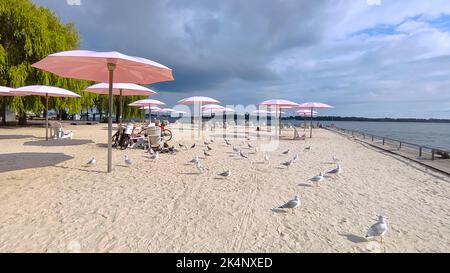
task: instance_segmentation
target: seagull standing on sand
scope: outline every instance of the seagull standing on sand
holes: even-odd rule
[[[131,166],[133,164],[132,160],[127,156],[129,155],[125,155],[124,159],[125,157],[124,161],[127,166]]]
[[[223,173],[218,174],[218,175],[226,178],[231,176],[231,170],[226,170],[228,171],[224,171]]]
[[[297,153],[292,160],[294,164],[295,163],[298,162],[299,158],[299,154]]]
[[[288,170],[290,166],[293,165],[293,160],[290,160],[283,163],[283,165],[287,167]]]
[[[375,237],[381,237],[381,243],[383,243],[383,237],[386,233],[388,230],[388,226],[386,217],[382,216],[378,216],[378,222],[371,226],[368,231],[366,236],[364,237],[369,240]]]
[[[253,149],[255,147],[253,146],[249,143],[247,144],[248,146],[248,148]]]
[[[190,148],[192,149],[196,147],[196,146],[195,142]]]
[[[179,147],[187,150],[188,148],[186,145],[180,144],[179,143]]]
[[[234,147],[233,146],[233,151],[237,153],[239,153],[240,150],[238,148]]]
[[[342,169],[340,165],[338,164],[336,168],[327,172],[329,174],[334,174],[338,175],[342,173]]]
[[[204,150],[203,152],[205,153],[203,154],[207,157],[212,155],[206,152],[208,151]]]
[[[195,165],[197,169],[198,169],[200,173],[202,173],[209,170],[207,167],[202,165],[200,161],[197,161]]]
[[[190,161],[190,163],[196,163],[200,161],[198,156],[195,157],[195,158]]]
[[[245,155],[240,149],[239,152],[240,157],[247,159],[249,159],[247,155]]]
[[[231,143],[226,139],[224,139],[225,142],[227,146],[231,146]]]
[[[92,156],[92,157],[89,162],[86,163],[87,166],[91,166],[96,164],[96,160],[95,156]]]
[[[310,151],[311,150],[311,146],[309,146],[305,148],[305,151]]]
[[[155,152],[155,154],[150,157],[150,159],[155,160],[159,159],[159,152],[157,152],[159,151]]]
[[[206,146],[208,151],[214,150],[208,145]]]
[[[320,175],[312,177],[310,180],[313,182],[315,182],[316,186],[319,187],[319,183],[323,181],[324,179],[323,171],[322,173],[321,171]]]
[[[290,200],[285,204],[277,208],[282,209],[291,209],[292,213],[293,211],[293,210],[301,205],[301,201],[299,197],[300,196],[295,196],[295,198],[291,200]]]
[[[265,154],[264,159],[265,162],[269,162],[270,160],[269,156],[267,155],[269,154]]]
[[[285,151],[281,154],[285,154],[286,155],[290,153],[290,149],[289,149]]]

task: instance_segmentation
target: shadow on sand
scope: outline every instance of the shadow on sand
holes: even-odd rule
[[[12,154],[0,154],[0,173],[5,172],[37,168],[45,167],[54,166],[63,162],[73,159],[73,157],[60,153],[14,153]]]
[[[50,147],[54,147],[73,146],[77,146],[94,143],[92,140],[77,140],[71,139],[73,140],[67,139],[64,139],[60,140],[43,140],[26,142],[25,141],[24,146],[31,146]]]
[[[0,140],[8,140],[21,139],[30,138],[34,138],[34,136],[30,135],[0,135]]]
[[[367,242],[366,238],[359,236],[351,234],[338,234],[341,236],[346,237],[346,239],[354,243],[362,243]]]
[[[270,210],[272,211],[272,212],[285,214],[288,213],[286,210],[278,208],[274,208]]]

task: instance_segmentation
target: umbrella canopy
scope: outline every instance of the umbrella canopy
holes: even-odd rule
[[[71,91],[64,89],[50,86],[38,85],[32,85],[30,86],[26,86],[18,88],[13,90],[13,93],[26,96],[30,95],[35,96],[44,96],[46,99],[45,107],[46,105],[46,140],[48,140],[48,97],[66,97],[79,98],[79,95]]]
[[[221,109],[213,109],[212,112],[216,114],[220,114],[224,115],[226,113],[232,113],[237,112],[234,109],[230,108],[223,108]]]
[[[157,106],[161,106],[165,105],[165,103],[158,100],[152,99],[142,99],[144,100],[139,100],[129,104],[129,106],[136,107],[140,107],[140,109],[147,110],[149,110],[149,119],[151,123],[151,112],[159,112],[161,109]]]
[[[148,107],[157,106],[161,106],[166,105],[165,103],[158,100],[152,99],[142,99],[144,100],[139,100],[129,104],[129,106],[133,106],[137,107],[141,106]]]
[[[271,106],[275,106],[280,109],[288,109],[292,108],[299,107],[299,104],[296,103],[288,100],[278,99],[271,99],[273,100],[269,100],[259,103],[259,105],[262,105],[270,107]]]
[[[299,105],[299,108],[304,109],[310,109],[310,138],[312,138],[312,124],[314,112],[313,109],[319,109],[330,108],[334,108],[333,106],[319,102],[308,102]]]
[[[118,52],[99,52],[83,50],[74,50],[72,51],[66,51],[52,54],[31,66],[33,67],[50,72],[63,77],[88,80],[99,82],[109,82],[108,136],[108,160],[107,171],[112,172],[112,127],[113,83],[123,83],[150,84],[158,82],[173,80],[172,70],[165,66],[150,60],[138,57],[128,56]]]
[[[82,50],[75,50],[56,53],[48,56],[42,60],[32,65],[33,67],[53,73],[63,77],[88,80],[99,82],[109,82],[110,79],[109,74],[111,66],[114,66],[114,77],[113,82],[118,83],[125,83],[148,84],[164,81],[170,81],[174,79],[170,68],[156,62],[146,59],[138,57],[130,56],[117,52],[101,52]]]
[[[302,115],[300,116],[307,115],[311,115],[311,111],[306,109],[301,109],[303,110],[299,110],[295,112],[298,115]],[[313,115],[319,114],[318,113],[317,111],[313,111]]]
[[[225,109],[225,107],[215,104],[207,104],[209,105],[205,105],[201,107],[203,111],[204,110],[218,110]]]
[[[299,105],[298,108],[305,109],[312,109],[329,108],[334,108],[333,106],[326,104],[318,102],[308,102]]]
[[[121,128],[123,107],[122,104],[122,96],[148,96],[152,95],[157,94],[155,91],[139,85],[130,83],[113,83],[112,90],[112,95],[120,95],[119,108],[119,128]],[[89,87],[84,91],[88,92],[104,95],[109,93],[109,84],[105,83],[98,83]]]
[[[154,112],[158,112],[162,109],[156,106],[153,106],[149,107],[143,106],[131,105],[129,105],[133,107],[137,107],[141,110],[150,110]]]
[[[80,95],[68,90],[56,87],[40,85],[29,85],[31,86],[26,86],[15,89],[12,91],[13,93],[27,96],[29,95],[38,96],[59,97],[74,97],[79,99]]]
[[[256,110],[252,112],[252,114],[257,115],[270,115],[271,113],[270,111],[264,110]]]
[[[0,86],[0,96],[14,96],[14,93],[10,92],[13,90],[12,88]]]
[[[280,99],[271,99],[273,100],[268,100],[260,103],[259,105],[268,106],[266,107],[271,107],[275,106],[276,108],[275,114],[281,121],[281,109],[289,109],[299,107],[299,104],[296,103],[288,100]],[[279,135],[281,135],[281,126],[279,126]],[[281,124],[281,122],[278,123]],[[278,115],[279,112],[279,117]]]
[[[194,96],[194,97],[185,98],[185,99],[179,101],[178,103],[183,104],[188,104],[186,105],[193,104],[198,104],[202,105],[207,104],[220,104],[220,101],[214,99],[209,97],[198,96]]]
[[[201,105],[210,104],[220,104],[220,101],[214,99],[209,97],[199,96],[195,96],[193,97],[186,98],[177,102],[181,104],[194,105],[199,105],[199,125],[198,130],[199,136],[202,129],[202,124],[201,126],[203,114],[202,113],[202,109]]]
[[[144,87],[140,85],[128,83],[113,83],[112,89],[113,95],[132,96],[148,96],[153,95],[158,93],[148,88]],[[109,83],[99,83],[91,86],[87,88],[84,91],[98,94],[107,95],[109,91]]]
[[[172,113],[176,112],[176,110],[169,108],[164,108],[160,110],[160,112],[165,113]]]

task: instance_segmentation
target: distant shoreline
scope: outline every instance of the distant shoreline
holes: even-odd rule
[[[426,119],[404,118],[374,118],[352,117],[336,117],[326,116],[322,116],[320,117],[316,117],[312,119],[315,121],[332,121],[334,122],[339,121],[343,121],[366,122],[407,122],[428,123],[450,123],[450,119]],[[304,120],[304,118],[302,117],[290,117],[286,118],[283,118],[283,120]],[[309,117],[306,118],[309,120]]]

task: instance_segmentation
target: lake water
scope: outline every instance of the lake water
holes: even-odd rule
[[[429,147],[442,149],[450,151],[450,123],[425,123],[403,122],[361,122],[337,121],[333,123],[340,128],[360,131],[379,136],[391,138]],[[329,125],[333,122],[325,121],[320,122],[325,125]]]

